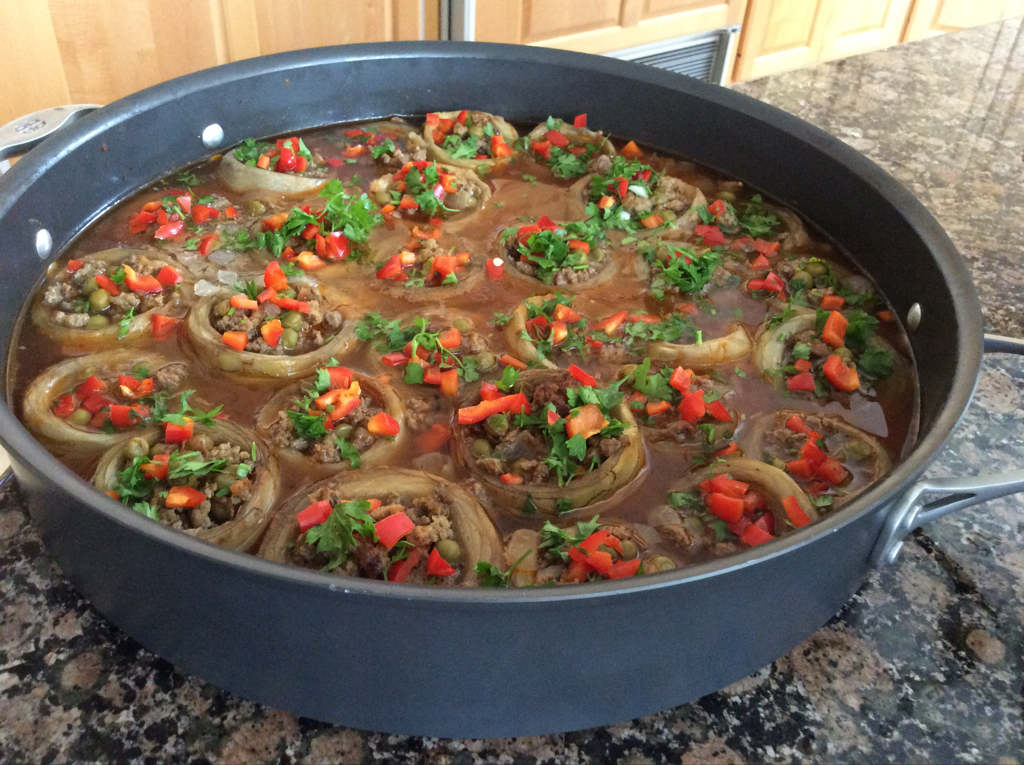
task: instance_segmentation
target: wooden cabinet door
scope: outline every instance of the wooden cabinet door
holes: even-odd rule
[[[826,43],[826,35],[831,23],[831,6],[828,0],[750,0],[739,44],[733,78],[738,81],[749,80],[810,65],[820,60]]]
[[[1012,17],[1024,15],[1024,0],[915,0],[903,39],[904,42],[922,39],[963,28],[989,23]]]
[[[604,53],[737,24],[742,21],[746,0],[590,0],[584,3],[577,0],[477,0],[475,15],[475,40],[536,45],[593,53]]]
[[[900,42],[912,0],[828,0],[832,5],[830,15],[830,25],[824,36],[821,60],[840,58],[892,46]]]
[[[237,0],[0,0],[0,125],[44,107],[70,103],[94,103],[103,104],[168,79],[219,64],[265,54],[326,45],[361,42],[419,39],[422,31],[427,39],[437,39],[439,0],[428,0],[422,4],[416,0]]]

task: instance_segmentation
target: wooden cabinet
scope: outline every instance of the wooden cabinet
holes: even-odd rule
[[[427,39],[437,39],[439,0],[366,0],[339,2],[335,0],[23,0],[0,0],[0,124],[41,108],[68,103],[106,103],[156,83],[211,66],[255,56],[317,46],[376,41],[420,39],[422,29]]]
[[[733,77],[738,81],[753,79],[810,65],[821,61],[853,55],[890,46],[899,42],[912,0],[751,0],[741,37]]]
[[[1012,17],[1024,15],[1024,0],[916,0],[902,41],[913,41],[964,28],[993,22]]]
[[[586,2],[569,0],[478,0],[476,4],[475,40],[481,41],[529,44],[594,53],[604,53],[741,23],[747,0],[590,0]]]

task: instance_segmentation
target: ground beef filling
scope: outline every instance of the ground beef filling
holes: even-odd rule
[[[245,351],[267,355],[288,356],[304,354],[318,349],[334,338],[344,323],[344,318],[339,311],[324,309],[323,300],[318,291],[308,286],[298,287],[295,299],[308,304],[308,313],[282,308],[268,301],[261,304],[254,310],[232,308],[227,297],[213,305],[210,316],[211,324],[215,332],[241,331],[246,333],[248,340]],[[280,320],[285,329],[276,345],[270,345],[261,333],[261,327],[275,319]]]
[[[227,460],[224,469],[203,475],[160,481],[148,501],[157,508],[159,520],[172,528],[187,531],[199,531],[213,528],[233,520],[243,505],[251,498],[252,488],[257,480],[261,468],[253,461],[251,452],[228,441],[216,442],[209,435],[201,434],[192,437],[183,444],[168,444],[161,442],[152,447],[149,455],[197,452],[201,454],[195,459],[204,461]],[[166,507],[161,495],[172,486],[188,486],[206,495],[207,499],[195,507],[175,509]],[[249,468],[244,477],[238,477],[239,468],[242,464]]]
[[[426,563],[432,549],[437,543],[457,539],[450,518],[454,500],[445,487],[439,485],[431,495],[418,497],[408,500],[393,492],[379,494],[381,505],[368,513],[375,522],[403,511],[416,526],[403,539],[419,551],[419,561],[405,581],[414,584],[455,584],[459,573],[458,565],[456,575],[427,581]],[[395,548],[390,551],[379,543],[359,537],[344,563],[331,571],[337,574],[372,579],[384,579]],[[314,545],[306,543],[306,533],[301,533],[289,555],[288,562],[305,568],[322,569],[331,561],[333,554],[319,553]],[[327,499],[334,506],[353,498],[344,496],[339,488],[325,486],[309,497],[311,503]]]
[[[270,427],[270,438],[277,447],[295,449],[319,463],[336,463],[342,461],[336,441],[340,437],[353,446],[361,453],[366,451],[377,441],[377,437],[369,432],[366,425],[371,418],[385,409],[375,398],[364,395],[354,410],[346,416],[334,423],[333,429],[326,434],[317,438],[304,438],[300,436],[286,411],[279,412],[277,418]],[[302,411],[297,400],[291,407],[291,411]]]
[[[50,321],[60,326],[71,328],[101,329],[118,323],[134,310],[133,315],[137,316],[166,304],[174,288],[166,288],[159,294],[133,294],[123,283],[117,284],[117,274],[122,265],[128,265],[140,276],[154,276],[169,263],[136,253],[129,256],[120,264],[97,263],[87,260],[83,266],[72,274],[66,270],[60,271],[45,289],[42,298],[43,304],[51,309]],[[117,295],[101,287],[97,282],[96,276],[105,276],[114,281],[119,291]]]
[[[482,422],[468,426],[467,438],[476,467],[483,471],[497,476],[510,474],[523,476],[523,484],[544,484],[554,482],[556,477],[544,460],[550,456],[550,449],[543,434],[528,428],[515,427],[513,416],[497,415]],[[570,409],[565,392],[566,383],[571,385],[576,382],[567,376],[564,382],[552,381],[535,386],[530,399],[533,412],[546,408],[549,402],[553,404],[560,417],[567,417]],[[597,457],[597,467],[608,459],[619,453],[630,442],[626,435],[605,438],[595,435],[587,439],[587,449],[583,464],[588,465]]]
[[[805,412],[801,417],[808,428],[822,436],[823,450],[828,456],[841,463],[854,466],[858,464],[867,465],[876,455],[873,447],[864,440],[854,437],[849,433],[836,427],[830,419]],[[787,427],[785,419],[775,418],[771,427],[766,430],[762,445],[763,454],[756,456],[765,462],[786,471],[786,463],[800,459],[801,448],[807,443],[808,436]],[[803,480],[798,476],[794,476],[799,481]]]

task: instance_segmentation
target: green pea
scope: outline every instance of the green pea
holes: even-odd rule
[[[266,209],[266,205],[258,200],[251,200],[246,203],[247,212],[252,216],[265,214]]]
[[[221,370],[229,372],[235,372],[240,370],[242,366],[242,359],[237,353],[225,352],[218,357],[218,365]]]
[[[617,550],[605,544],[600,544],[596,550],[607,553],[611,556],[613,560],[619,560],[620,556]]]
[[[677,217],[677,213],[674,211],[665,209],[658,212],[658,213],[665,222],[674,221]]]
[[[128,457],[132,459],[139,457],[143,457],[148,454],[150,447],[148,440],[141,437],[132,437],[127,443],[125,447],[125,452]]]
[[[828,269],[827,268],[826,264],[818,262],[808,262],[802,269],[813,276],[819,276],[825,274]]]
[[[225,299],[217,302],[214,307],[214,311],[218,316],[223,317],[228,315],[232,308],[229,300]]]
[[[630,540],[620,540],[622,548],[622,560],[630,560],[636,558],[638,550],[636,544]]]
[[[525,476],[530,468],[530,461],[523,458],[518,459],[512,464],[511,471],[514,474]]]
[[[102,315],[93,315],[89,317],[86,327],[89,329],[101,329],[109,326],[110,322],[106,316]]]
[[[475,355],[478,369],[483,370],[490,370],[496,365],[497,361],[495,354],[488,351],[483,351]]]
[[[452,326],[457,329],[461,332],[467,332],[471,330],[472,326],[469,320],[462,318],[460,318],[453,321]]]
[[[294,349],[298,343],[298,332],[294,329],[288,328],[290,329],[284,329],[281,336],[281,342],[284,347],[288,349]]]
[[[99,312],[105,310],[110,305],[110,293],[104,289],[98,289],[89,296],[90,307],[92,311]]]
[[[354,428],[351,424],[343,423],[334,428],[334,435],[340,438],[347,439],[351,434]]]
[[[89,425],[92,419],[92,415],[87,411],[83,409],[78,409],[73,413],[69,419],[70,423],[77,426],[82,427]]]
[[[450,565],[456,565],[461,560],[462,552],[458,543],[454,540],[447,539],[436,542],[435,548],[440,556]]]
[[[798,270],[791,279],[791,283],[796,280],[800,280],[804,282],[805,287],[811,287],[813,284],[813,277],[807,270]]]
[[[303,315],[297,311],[287,311],[281,318],[281,323],[284,328],[297,331],[301,329],[303,324]]]
[[[468,130],[469,134],[477,138],[483,137],[485,133],[484,132],[484,127],[480,125],[472,125]]]
[[[190,437],[186,443],[187,450],[194,451],[208,452],[214,448],[214,442],[212,437],[204,433],[200,433]]]
[[[777,468],[781,470],[785,470],[787,464],[784,460],[774,457],[771,460],[772,465]]]
[[[833,353],[841,358],[846,365],[849,365],[853,363],[853,354],[847,347],[842,346],[833,350]]]
[[[731,204],[735,203],[736,199],[735,193],[731,191],[724,190],[718,192],[718,197],[722,200]]]
[[[872,454],[872,450],[870,446],[863,441],[859,440],[850,440],[846,445],[846,453],[849,458],[855,461],[862,461],[868,459]]]
[[[100,288],[99,287],[96,277],[90,277],[84,284],[82,288],[83,292],[87,295],[90,295]]]
[[[492,452],[492,447],[487,439],[475,439],[472,443],[470,448],[471,454],[477,459],[490,457]]]
[[[294,289],[287,289],[278,293],[279,297],[288,298],[293,298],[297,295]]]
[[[495,414],[488,417],[485,422],[485,427],[488,432],[495,436],[500,437],[507,433],[509,428],[509,423],[507,415],[503,414]]]
[[[672,570],[676,568],[676,564],[669,558],[665,556],[656,556],[647,562],[645,568],[649,568],[653,572],[660,572]]]

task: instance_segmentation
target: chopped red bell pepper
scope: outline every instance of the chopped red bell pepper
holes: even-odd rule
[[[733,420],[732,415],[731,415],[724,405],[721,400],[716,400],[706,405],[707,413],[716,419],[724,422]]]
[[[112,297],[120,295],[121,291],[117,284],[104,274],[98,274],[93,278],[95,278],[99,287],[106,290]]]
[[[813,375],[807,371],[793,376],[787,379],[786,384],[788,390],[793,391],[815,391],[815,383]]]
[[[106,390],[106,383],[93,375],[85,380],[75,389],[75,393],[78,395],[79,399],[84,399],[98,392]]]
[[[556,130],[548,130],[544,137],[546,141],[550,143],[553,146],[564,149],[568,147],[569,143],[568,138],[560,132]]]
[[[720,246],[728,244],[728,241],[716,225],[697,225],[695,228],[696,235],[701,237],[705,245],[709,247]]]
[[[754,524],[751,524],[745,528],[743,532],[740,536],[740,541],[752,547],[771,541],[775,538],[770,534]]]
[[[488,400],[482,400],[479,404],[469,407],[463,407],[458,410],[458,423],[462,425],[471,425],[482,421],[494,414],[524,412],[528,414],[530,409],[529,402],[522,392]]]
[[[505,395],[499,391],[496,384],[485,381],[481,383],[480,392],[480,397],[481,401],[492,401],[503,397]]]
[[[67,269],[68,273],[74,273],[83,267],[84,261],[72,259],[67,262]]]
[[[705,503],[711,513],[727,523],[735,523],[743,517],[743,499],[732,497],[719,493],[715,492],[705,496]]]
[[[570,376],[580,382],[583,386],[592,387],[597,383],[596,378],[592,376],[575,364],[571,364],[568,369]]]
[[[770,242],[760,239],[755,239],[750,243],[754,250],[765,256],[770,256],[775,254],[779,251],[781,246],[779,242]]]
[[[284,329],[280,319],[277,318],[265,323],[260,327],[260,331],[263,338],[270,347],[276,347],[280,341]]]
[[[738,444],[734,442],[730,442],[727,446],[720,450],[714,453],[716,457],[722,457],[739,452],[739,448]]]
[[[258,301],[252,299],[241,293],[236,293],[231,296],[229,303],[231,307],[241,310],[257,310],[259,306]]]
[[[792,475],[802,479],[809,480],[813,478],[815,474],[815,468],[806,458],[803,458],[786,463],[786,470]]]
[[[504,365],[513,367],[521,371],[526,370],[528,366],[523,362],[507,353],[506,353],[499,357],[499,362]]]
[[[248,343],[248,336],[246,332],[242,331],[227,331],[221,334],[223,342],[233,348],[239,351],[244,351]]]
[[[797,372],[803,373],[812,371],[813,367],[812,363],[806,359],[797,359],[793,361],[793,366]]]
[[[123,266],[125,274],[125,285],[133,292],[147,294],[157,294],[163,291],[165,285],[160,282],[156,277],[147,275],[140,276],[128,265]]]
[[[596,331],[600,331],[610,335],[615,333],[621,326],[627,315],[627,311],[621,311],[596,323],[593,328]]]
[[[826,319],[824,327],[821,334],[822,339],[834,348],[844,346],[846,329],[850,322],[838,311],[833,310]]]
[[[766,270],[771,267],[770,263],[764,255],[759,255],[751,264],[751,268],[758,270]]]
[[[859,375],[856,366],[847,366],[838,355],[832,354],[826,359],[822,370],[827,380],[838,390],[845,392],[853,392],[860,387]]]
[[[391,565],[388,571],[387,577],[389,582],[396,583],[402,583],[406,581],[409,575],[419,562],[420,552],[419,548],[414,548],[410,551],[409,557]]]
[[[169,508],[179,509],[196,507],[207,499],[206,495],[202,492],[187,486],[174,486],[169,490],[165,500],[165,505]]]
[[[394,545],[415,528],[415,523],[403,512],[398,512],[384,518],[374,524],[374,528],[378,541],[387,549],[391,549]]]
[[[368,431],[372,434],[381,437],[394,437],[398,435],[400,431],[400,425],[393,417],[386,412],[382,411],[371,417],[366,426]]]
[[[194,428],[194,422],[190,417],[185,417],[185,425],[178,425],[170,422],[164,423],[165,427],[165,435],[164,439],[166,443],[183,443],[193,436]]]
[[[669,380],[670,386],[683,393],[684,395],[688,393],[692,383],[693,371],[680,366],[675,368]]]
[[[839,485],[845,482],[848,476],[848,472],[838,461],[831,457],[826,457],[816,469],[817,476],[834,486]]]
[[[153,456],[151,461],[144,463],[140,466],[140,470],[149,478],[158,481],[166,480],[169,470],[169,464],[170,454],[159,454]]]
[[[76,409],[76,406],[73,394],[68,393],[60,397],[57,403],[52,410],[57,417],[66,418],[73,414]]]
[[[393,256],[378,270],[376,275],[379,280],[391,279],[402,274],[402,255],[400,253]]]
[[[522,484],[524,479],[522,475],[510,473],[505,473],[500,476],[501,481],[506,484],[515,485]]]
[[[789,496],[782,499],[783,507],[789,520],[795,527],[799,528],[810,524],[810,519],[799,503],[795,496]]]
[[[573,122],[573,126],[577,128],[582,128],[586,127],[587,121],[587,113],[583,113],[575,116]]]
[[[656,402],[648,402],[645,408],[647,415],[653,417],[657,416],[671,409],[671,403],[667,401],[658,401]]]
[[[722,494],[735,498],[742,498],[749,492],[749,484],[729,478],[727,475],[718,475],[709,481],[710,491]]]
[[[824,310],[837,311],[842,309],[846,302],[844,297],[836,295],[824,295],[820,302],[820,307]]]
[[[451,566],[438,552],[436,548],[433,548],[427,560],[426,573],[429,576],[440,576],[438,577],[450,576],[456,573],[456,569]]]
[[[329,378],[330,389],[347,389],[351,386],[353,378],[353,373],[351,369],[339,366],[326,367]]]
[[[678,409],[683,419],[689,422],[696,422],[702,418],[706,412],[706,404],[704,400],[705,391],[700,389],[687,394],[680,403]]]
[[[641,156],[642,152],[634,141],[630,140],[622,149],[620,153],[624,156],[630,158],[635,158]]]
[[[214,232],[201,237],[197,249],[197,250],[201,256],[206,257],[213,251],[220,238],[219,232]]]
[[[297,514],[296,518],[300,533],[304,533],[313,527],[321,524],[325,522],[331,514],[333,510],[331,503],[327,500],[322,500],[308,506]]]
[[[172,238],[180,234],[185,225],[184,221],[179,220],[175,221],[169,221],[158,228],[154,234],[154,239],[164,240]]]
[[[621,560],[613,563],[605,573],[605,576],[609,579],[619,579],[628,578],[634,576],[638,570],[641,564],[642,560],[638,557],[631,560]]]

